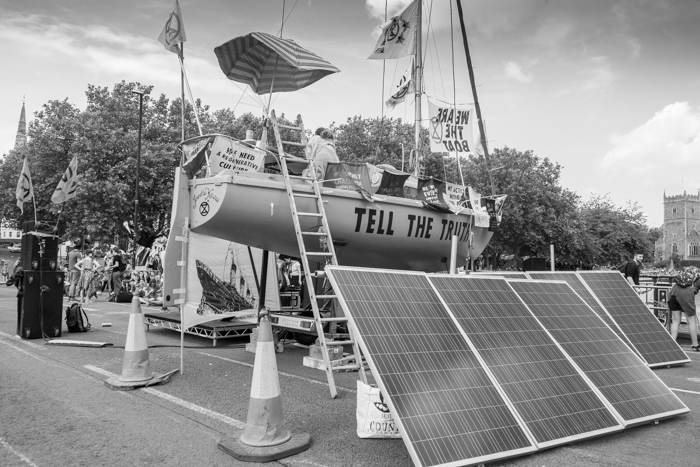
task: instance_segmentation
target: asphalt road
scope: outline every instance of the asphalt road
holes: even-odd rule
[[[185,336],[184,373],[175,375],[168,384],[126,392],[109,390],[103,382],[108,376],[120,374],[130,305],[105,302],[103,298],[86,306],[94,330],[81,334],[68,334],[65,327],[62,338],[113,343],[112,347],[99,348],[47,346],[42,339],[24,340],[15,336],[16,305],[14,288],[0,286],[0,466],[222,466],[249,465],[236,460],[216,448],[218,441],[243,426],[247,415],[254,354],[244,351],[248,337],[219,340],[215,348],[208,338]],[[289,343],[276,355],[287,426],[309,433],[313,439],[310,449],[295,456],[279,460],[271,465],[319,467],[324,466],[408,466],[413,465],[402,440],[361,440],[355,435],[356,373],[337,374],[339,397],[330,399],[324,373],[301,365],[308,350]],[[548,450],[528,456],[492,464],[508,466],[698,466],[697,445],[700,434],[700,354],[691,352],[692,364],[655,371],[692,410],[690,414],[630,429],[617,434]],[[172,330],[152,327],[147,336],[152,371],[163,373],[180,368],[180,334]],[[144,312],[158,312],[155,308],[144,307]],[[109,321],[112,327],[100,327]]]

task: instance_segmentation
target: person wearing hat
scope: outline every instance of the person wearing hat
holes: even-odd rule
[[[668,302],[668,308],[672,315],[671,334],[674,340],[676,340],[681,319],[681,312],[685,314],[689,329],[691,341],[691,348],[693,351],[700,352],[700,348],[697,337],[697,325],[695,297],[700,287],[700,280],[695,270],[685,269],[674,278],[674,284],[670,292]]]

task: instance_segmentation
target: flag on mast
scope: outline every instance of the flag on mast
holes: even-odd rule
[[[179,44],[185,42],[186,38],[184,24],[182,17],[178,0],[176,0],[174,7],[160,34],[158,39],[168,51],[178,54],[180,54]]]
[[[25,157],[23,167],[18,180],[16,191],[17,205],[20,209],[23,215],[23,204],[31,200],[33,196],[33,186],[27,160]]]
[[[55,205],[66,201],[74,197],[75,197],[77,189],[77,164],[78,166],[77,156],[74,156],[52,195],[51,200]]]
[[[413,72],[413,62],[411,64],[401,77],[396,87],[396,90],[385,103],[388,110],[393,110],[394,107],[400,103],[404,102],[407,95],[416,91],[412,78]]]
[[[417,27],[416,28],[418,0],[414,0],[402,10],[382,25],[382,31],[373,52],[368,58],[381,60],[388,59],[395,59],[415,54],[416,35]]]

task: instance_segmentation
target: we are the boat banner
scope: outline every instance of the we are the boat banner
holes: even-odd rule
[[[368,58],[381,60],[388,59],[395,59],[411,55],[415,55],[415,46],[417,26],[417,0],[414,0],[400,12],[395,15],[382,25],[382,31],[373,52]]]
[[[429,110],[430,124],[428,129],[429,133],[431,152],[446,152],[462,156],[467,156],[471,154],[474,149],[472,145],[473,138],[472,125],[473,108],[469,106],[454,106],[441,104],[437,104],[429,100]]]

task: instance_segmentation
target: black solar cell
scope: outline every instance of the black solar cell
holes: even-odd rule
[[[619,272],[615,271],[579,271],[577,273],[605,308],[626,336],[650,367],[662,366],[690,362],[689,358],[661,324]]]
[[[424,275],[408,273],[333,267],[326,267],[327,271],[347,317],[357,331],[356,337],[375,377],[400,427],[404,440],[415,465],[430,466],[457,463],[478,463],[532,452],[536,449],[445,309]]]
[[[624,334],[617,324],[608,313],[604,307],[600,304],[575,271],[557,271],[553,272],[529,272],[530,279],[555,280],[562,280],[567,282],[576,292],[601,318],[637,355],[641,356]]]
[[[618,412],[627,426],[684,413],[690,411],[680,400],[612,330],[594,312],[570,286],[563,282],[509,281],[509,285],[514,289],[530,310],[589,378]]]
[[[453,314],[483,361],[541,446],[552,446],[622,429],[622,425],[530,312],[504,279],[493,277],[445,276],[433,275],[428,278]]]

